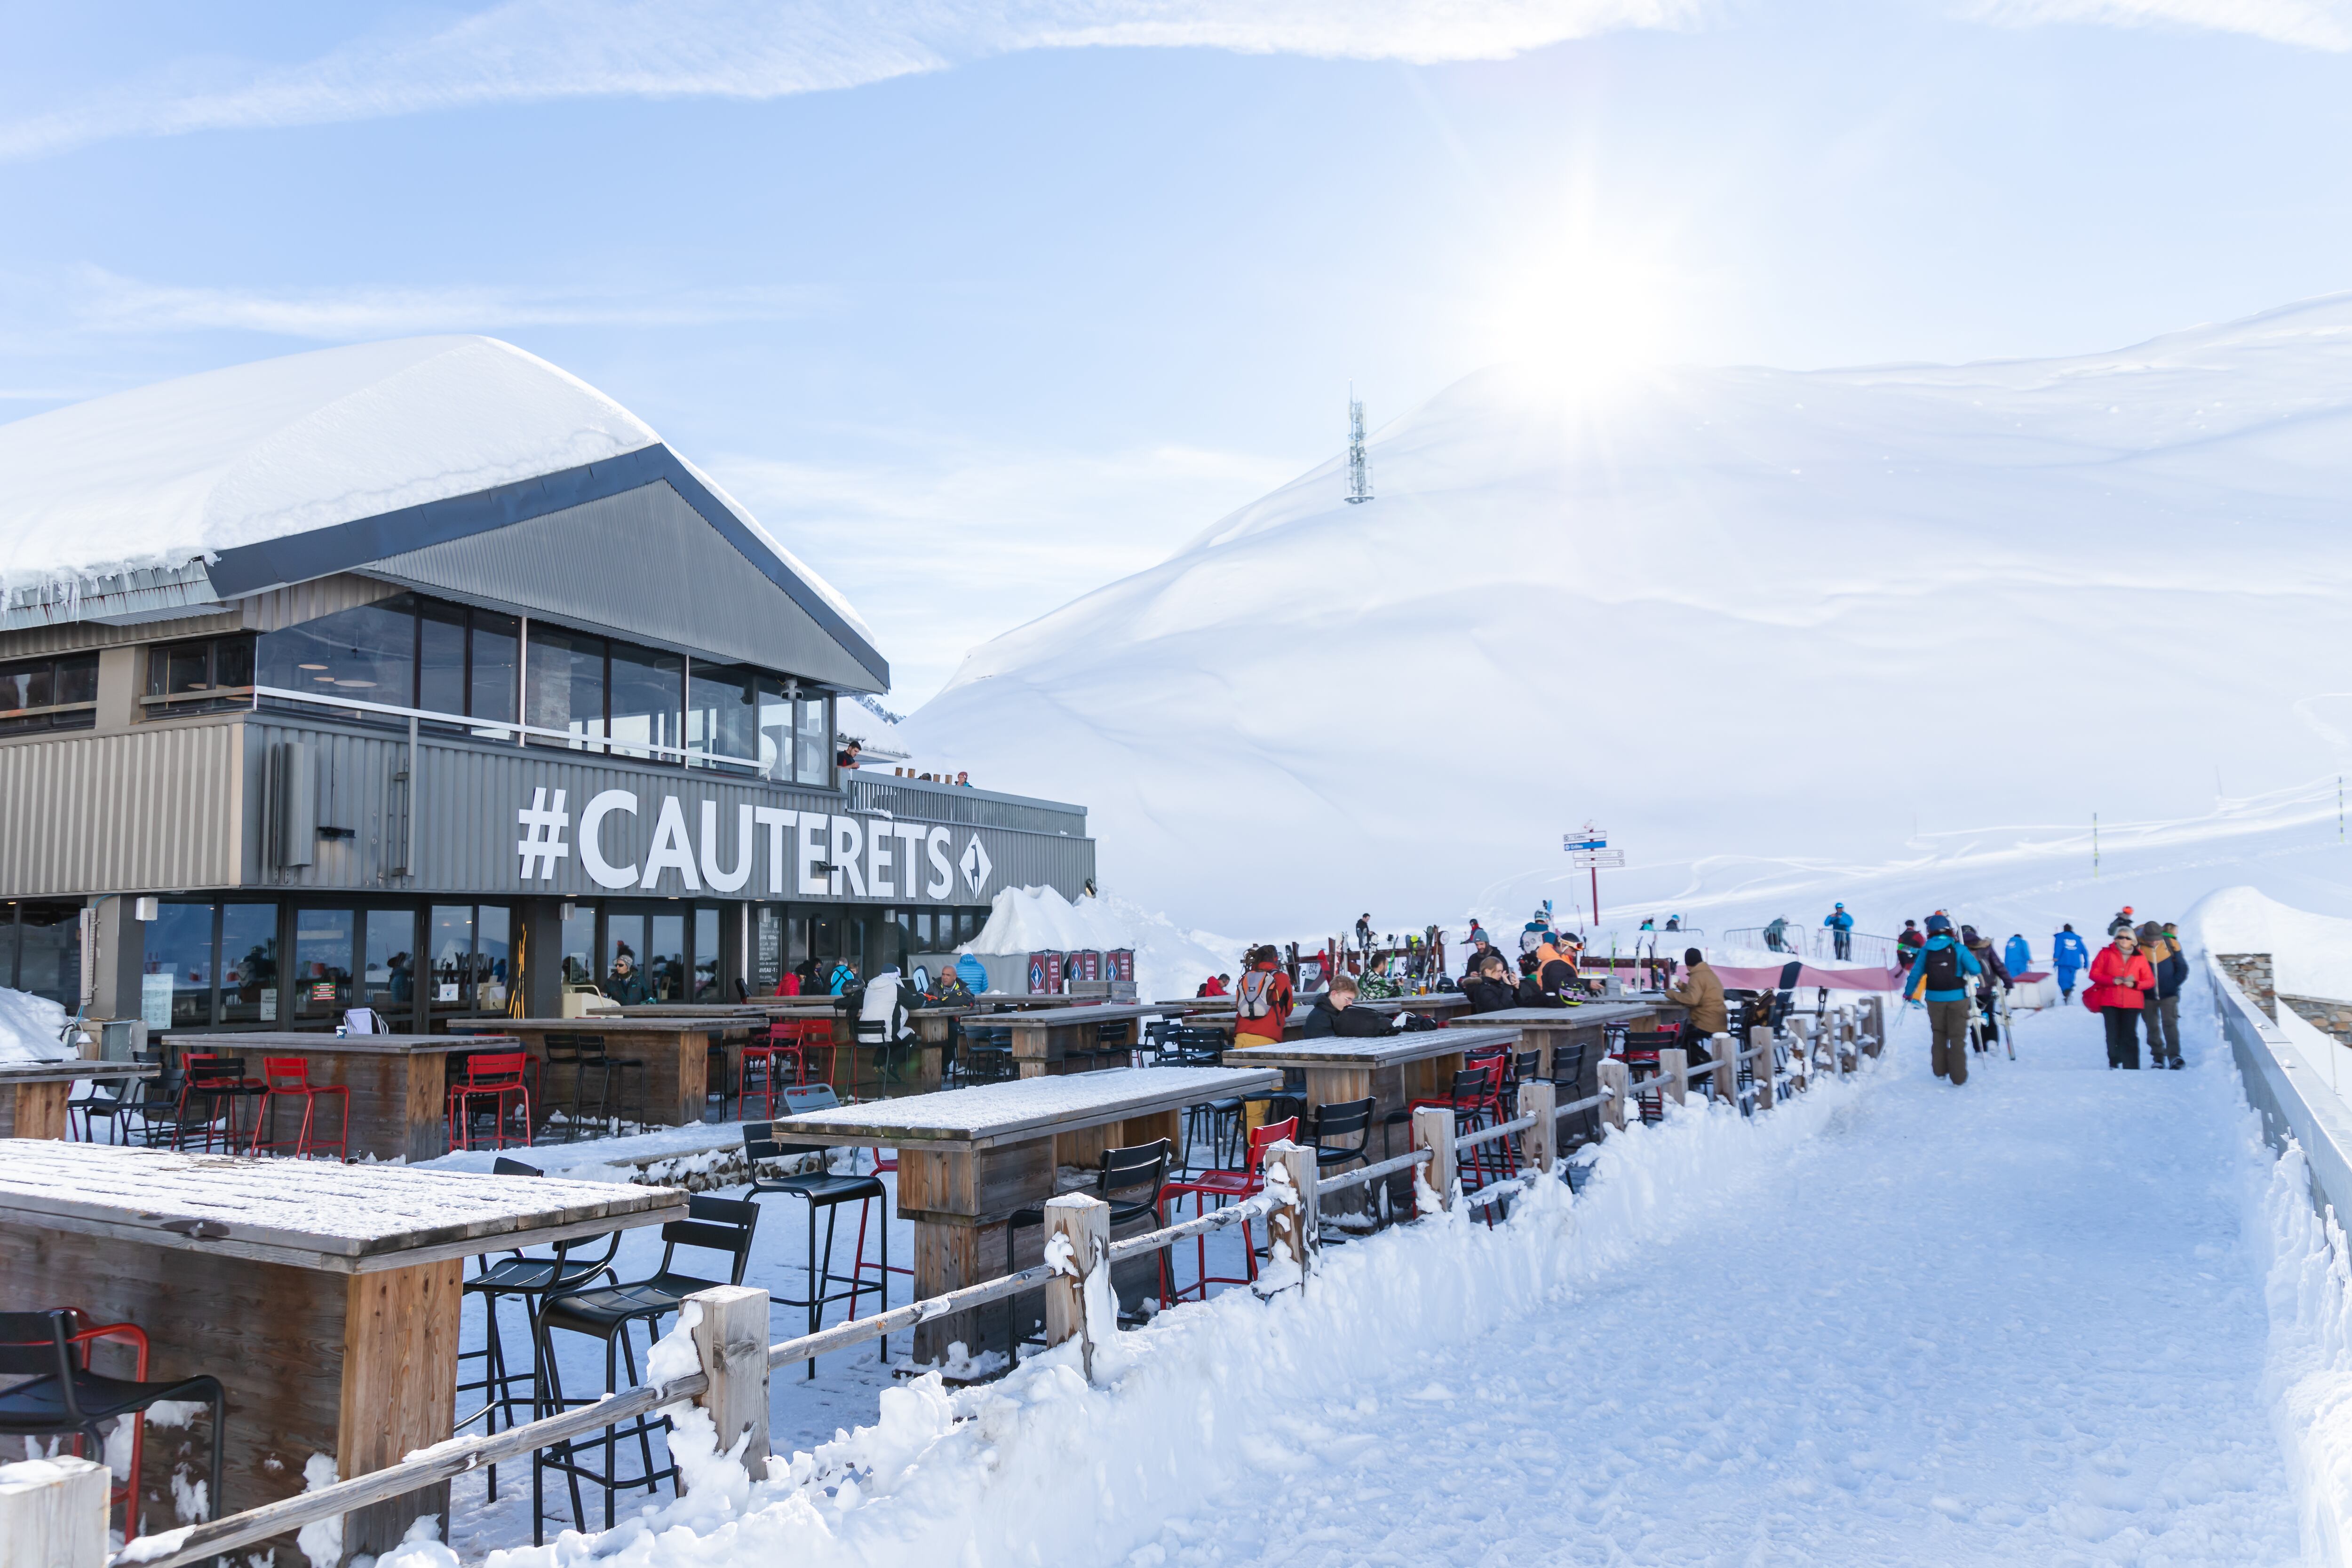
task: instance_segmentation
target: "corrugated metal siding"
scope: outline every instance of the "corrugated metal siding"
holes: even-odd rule
[[[251,595],[236,601],[243,628],[261,632],[274,631],[397,595],[406,591],[400,585],[351,573],[337,574]]]
[[[665,481],[373,562],[368,569],[424,589],[498,600],[585,628],[663,643],[718,660],[741,661],[851,690],[877,690],[875,679],[798,604],[751,565]]]
[[[121,626],[104,625],[94,621],[69,621],[0,632],[0,658],[75,652],[113,646],[212,636],[242,630],[272,631],[407,591],[404,586],[349,573],[340,574],[257,594],[233,602],[218,612]],[[110,612],[105,604],[85,601],[82,612],[92,614]]]
[[[219,613],[114,627],[92,622],[69,622],[16,631],[0,632],[0,659],[47,653],[68,653],[150,642],[208,636],[241,630],[244,622],[233,608]]]
[[[915,820],[1011,828],[1035,832],[1085,835],[1087,809],[1024,798],[1017,800],[950,786],[928,785],[919,780],[853,778],[845,781],[853,810],[877,810]]]
[[[0,897],[76,895],[103,892],[147,892],[232,885],[238,880],[245,771],[236,724],[167,725],[120,734],[82,736],[0,747]]]

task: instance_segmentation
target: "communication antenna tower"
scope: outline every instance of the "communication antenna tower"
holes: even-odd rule
[[[1349,487],[1345,498],[1349,505],[1369,502],[1374,498],[1366,453],[1363,404],[1355,397],[1351,382],[1349,405],[1350,430],[1349,452]]]

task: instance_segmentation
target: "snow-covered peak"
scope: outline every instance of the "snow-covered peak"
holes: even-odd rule
[[[340,347],[218,370],[121,392],[0,426],[0,590],[135,568],[180,566],[201,556],[597,462],[656,444],[656,434],[621,405],[572,375],[509,344],[483,336],[436,336]]]

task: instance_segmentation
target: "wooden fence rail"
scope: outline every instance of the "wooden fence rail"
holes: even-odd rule
[[[233,1515],[136,1538],[106,1559],[96,1551],[59,1560],[45,1568],[184,1568],[366,1506],[414,1493],[481,1469],[669,1406],[692,1402],[726,1417],[718,1428],[749,1433],[743,1462],[757,1476],[766,1457],[765,1425],[746,1426],[754,1395],[748,1382],[774,1371],[1062,1281],[1071,1293],[1090,1288],[1095,1271],[1119,1260],[1265,1216],[1302,1282],[1310,1271],[1321,1197],[1433,1166],[1431,1187],[1442,1206],[1451,1202],[1455,1159],[1462,1152],[1512,1136],[1526,1139],[1534,1172],[1482,1187],[1463,1201],[1480,1207],[1524,1191],[1536,1176],[1557,1168],[1559,1119],[1600,1110],[1609,1126],[1622,1129],[1627,1100],[1654,1092],[1681,1101],[1692,1081],[1752,1062],[1757,1108],[1769,1108],[1780,1094],[1775,1044],[1759,1026],[1750,1050],[1735,1051],[1722,1036],[1715,1061],[1691,1069],[1679,1051],[1662,1051],[1661,1071],[1634,1084],[1622,1062],[1603,1061],[1601,1092],[1564,1104],[1541,1105],[1557,1092],[1548,1082],[1513,1120],[1454,1137],[1452,1111],[1417,1112],[1414,1150],[1336,1177],[1318,1178],[1311,1152],[1280,1143],[1268,1151],[1268,1187],[1256,1197],[1107,1246],[1073,1266],[1052,1262],[770,1345],[762,1366],[757,1354],[718,1362],[719,1386],[713,1385],[715,1346],[698,1340],[705,1368],[656,1385],[635,1388],[500,1432],[445,1441],[388,1468]],[[60,1506],[42,1485],[0,1489],[0,1538],[53,1515]],[[765,1320],[766,1292],[730,1287],[687,1299],[737,1321]],[[1049,1314],[1048,1343],[1085,1333],[1087,1314],[1073,1306],[1075,1292]],[[1784,1076],[1800,1090],[1807,1085],[1819,1042],[1807,1039]],[[1843,1074],[1852,1056],[1836,1048],[1834,1070]],[[1875,1056],[1881,1040],[1864,1036],[1861,1049]],[[1090,1212],[1071,1224],[1107,1223]],[[56,1487],[74,1479],[62,1469]]]

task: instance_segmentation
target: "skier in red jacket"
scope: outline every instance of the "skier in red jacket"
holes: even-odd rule
[[[2136,934],[2128,926],[2116,933],[2110,945],[2095,955],[2090,968],[2091,984],[2084,992],[2084,1005],[2104,1017],[2109,1068],[2137,1070],[2141,1066],[2138,1027],[2146,998],[2154,993],[2157,983],[2152,967],[2137,951]]]

